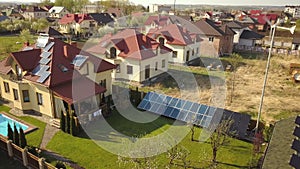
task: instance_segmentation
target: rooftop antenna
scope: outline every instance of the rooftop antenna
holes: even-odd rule
[[[260,102],[258,113],[257,121],[255,129],[255,135],[256,135],[258,131],[259,123],[261,117],[261,113],[263,104],[265,89],[268,76],[268,74],[270,62],[274,40],[275,32],[276,28],[288,30],[292,33],[290,34],[294,34],[296,26],[289,28],[278,26],[281,22],[282,24],[282,20],[278,19],[276,24],[272,24],[266,17],[264,18],[271,27],[270,33],[271,32],[272,32],[270,46],[269,50],[267,63],[266,67],[264,80],[263,84],[261,97]]]

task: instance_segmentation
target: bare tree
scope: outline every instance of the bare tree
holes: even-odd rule
[[[231,79],[231,88],[230,103],[232,103],[234,95],[235,84],[236,72],[237,68],[242,60],[244,58],[240,57],[242,56],[236,53],[233,53],[228,60],[228,61],[231,65],[233,68],[233,73]]]
[[[229,139],[228,138],[230,133],[230,129],[233,123],[233,120],[229,119],[224,119],[218,124],[216,124],[217,126],[215,130],[211,135],[210,138],[210,142],[212,149],[212,155],[213,153],[212,160],[213,164],[216,164],[217,162],[217,153],[220,148],[225,145],[229,143]]]
[[[176,145],[167,152],[167,157],[169,160],[169,165],[179,165],[179,163],[174,163],[175,159],[177,162],[181,162],[182,165],[185,169],[189,167],[190,163],[190,160],[188,160],[189,155],[191,154],[187,149],[182,146],[178,147],[180,146]]]

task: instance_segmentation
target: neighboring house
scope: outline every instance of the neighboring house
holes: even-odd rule
[[[233,43],[234,41],[234,44],[238,44],[240,39],[240,37],[241,35],[244,30],[249,30],[249,28],[248,28],[240,23],[241,22],[236,21],[232,21],[225,24],[226,25],[235,32]]]
[[[102,12],[101,9],[102,11],[102,6],[97,4],[98,3],[94,4],[89,4],[84,6],[81,11],[83,13],[97,13]]]
[[[29,7],[23,11],[22,11],[21,15],[22,14],[25,19],[30,19],[28,20],[34,19],[47,18],[49,15],[48,11],[47,11],[44,9],[43,8],[34,6],[35,7]]]
[[[159,15],[155,15],[153,16],[149,16],[145,22],[144,24],[146,33],[148,33],[150,29],[154,29],[152,28],[158,29],[162,28],[170,24],[171,24],[171,22],[169,18],[169,16]]]
[[[89,52],[116,65],[117,67],[113,74],[113,78],[117,80],[134,81],[138,82],[142,82],[153,78],[160,75],[168,70],[168,59],[172,54],[172,50],[160,44],[153,39],[133,29],[126,29],[114,35],[108,34],[103,37],[98,44],[86,50]]]
[[[260,40],[264,38],[264,35],[259,34],[251,30],[246,30],[248,29],[244,30],[243,30],[240,36],[240,38],[238,44],[239,46],[252,47],[256,46],[257,39],[258,40]]]
[[[37,41],[37,44],[22,51],[11,53],[9,57],[0,62],[0,76],[1,94],[2,98],[11,102],[14,108],[24,111],[35,111],[54,118],[60,117],[61,112],[69,111],[70,114],[74,111],[79,118],[86,113],[92,113],[105,107],[102,102],[104,95],[111,95],[111,75],[112,71],[116,66],[92,55],[66,43],[58,39],[50,38],[46,35],[40,35]],[[105,80],[106,87],[103,85]]]
[[[160,13],[164,12],[169,13],[172,9],[173,8],[169,5],[152,4],[150,4],[149,7],[149,12],[152,13]]]
[[[49,17],[51,18],[55,18],[59,19],[63,17],[64,16],[70,12],[64,7],[62,6],[53,6],[49,11]]]
[[[62,33],[67,33],[65,34],[73,33],[76,35],[83,34],[84,36],[88,36],[93,32],[95,27],[94,20],[87,14],[67,14],[61,18],[58,22],[61,34]]]
[[[255,19],[249,16],[242,15],[241,17],[240,15],[240,17],[236,19],[238,21],[249,28],[254,31],[258,30],[257,29],[256,25],[258,24],[258,21]]]
[[[179,63],[181,64],[188,63],[200,57],[200,44],[201,38],[196,34],[192,34],[188,32],[186,28],[180,26],[175,24],[171,24],[169,25],[164,27],[160,29],[152,30],[151,29],[148,35],[153,38],[162,45],[164,45],[169,48],[173,50],[173,52],[171,56],[170,55],[168,61],[172,63]]]
[[[107,13],[111,14],[112,16],[116,18],[123,17],[124,16],[123,11],[121,8],[109,8],[107,11]]]
[[[197,28],[198,28],[197,32],[192,32],[200,35],[203,40],[200,45],[200,56],[205,56],[214,57],[221,56],[225,54],[231,54],[233,50],[233,43],[234,35],[235,33],[228,26],[224,25],[220,27],[216,26],[213,21],[212,21],[208,19],[204,19],[194,23]]]
[[[292,17],[296,18],[300,18],[300,6],[292,6],[289,5],[285,6],[284,12],[288,13],[292,15]]]
[[[110,14],[108,13],[89,13],[89,15],[97,24],[97,26],[103,26],[107,25],[112,26],[114,25],[114,20]]]
[[[279,16],[276,14],[261,14],[259,15],[251,15],[252,18],[256,19],[258,23],[255,25],[258,31],[266,31],[270,26],[268,22],[270,22],[272,24],[276,23]]]
[[[50,37],[56,38],[61,40],[65,40],[66,38],[63,34],[51,27],[50,27],[46,28],[46,29],[39,32],[40,33],[48,34]]]
[[[293,36],[295,37],[293,37],[292,46],[292,50],[300,50],[300,37]]]
[[[24,18],[16,9],[12,8],[8,8],[6,9],[1,11],[1,12],[3,16],[7,16],[12,20],[17,20],[24,19]]]

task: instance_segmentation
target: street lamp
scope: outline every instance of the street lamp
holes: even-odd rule
[[[267,21],[271,26],[272,35],[271,38],[270,46],[268,56],[267,65],[266,67],[264,80],[263,85],[262,91],[258,113],[257,121],[255,129],[255,135],[256,135],[258,131],[259,123],[261,117],[261,113],[263,104],[264,97],[266,84],[268,75],[269,68],[271,55],[274,41],[274,39],[276,28],[287,30],[288,30],[292,33],[290,34],[294,34],[294,33],[296,26],[289,28],[278,26],[276,25],[280,24],[280,21],[275,24],[271,25],[270,23],[271,22],[267,20]]]

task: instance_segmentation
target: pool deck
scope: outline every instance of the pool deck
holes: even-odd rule
[[[16,117],[7,113],[2,111],[1,113],[0,111],[0,114],[2,114],[12,119],[25,125],[28,126],[28,129],[25,130],[24,133],[27,134],[39,128],[35,127],[37,126],[33,126],[33,125],[26,122],[20,119],[19,119]]]

